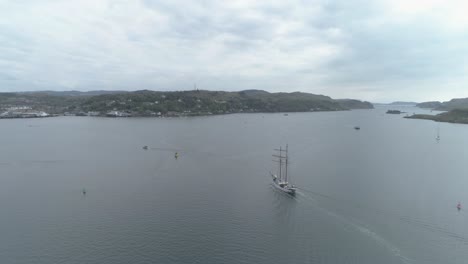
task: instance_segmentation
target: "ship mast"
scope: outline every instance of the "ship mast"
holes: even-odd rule
[[[288,145],[286,145],[285,156],[285,182],[288,182]]]
[[[282,165],[281,150],[282,152],[281,147],[280,148],[279,167],[279,182],[283,181],[282,180]]]
[[[278,182],[287,182],[287,166],[288,162],[287,153],[287,148],[286,149],[282,149],[281,147],[278,149],[276,149],[274,150],[279,152],[278,155],[271,155],[274,157],[279,159],[274,161],[279,163],[279,169]],[[283,170],[282,172],[283,162],[285,165],[285,175],[283,178]],[[286,154],[287,155],[283,156],[283,152],[285,152]]]
[[[289,164],[288,147],[287,143],[285,148],[281,147],[273,150],[277,152],[272,156],[274,157],[273,161],[279,163],[279,175],[272,174],[273,182],[274,186],[278,189],[284,192],[294,196],[297,188],[293,185],[288,182],[288,168]],[[284,164],[284,169],[283,167]]]

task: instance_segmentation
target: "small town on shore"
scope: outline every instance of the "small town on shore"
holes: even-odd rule
[[[17,118],[39,118],[59,116],[63,115],[64,116],[91,116],[98,117],[96,116],[117,117],[131,117],[132,115],[131,113],[120,111],[113,110],[103,114],[99,112],[94,111],[73,113],[66,112],[62,114],[50,114],[43,111],[35,110],[28,106],[15,106],[13,107],[9,107],[4,110],[0,115],[0,119]],[[161,116],[163,115],[159,112],[154,114],[156,116]]]
[[[181,117],[218,115],[238,113],[258,113],[343,111],[355,109],[371,109],[375,106],[369,102],[352,99],[334,99],[328,96],[300,92],[284,93],[271,93],[260,90],[247,90],[236,92],[196,90],[185,91],[168,91],[164,92],[144,90],[130,92],[122,91],[96,91],[86,92],[72,91],[56,92],[52,91],[9,93],[0,93],[0,119],[25,118],[38,118],[62,116],[119,117]],[[406,114],[405,118],[426,119],[440,122],[463,123],[468,124],[468,98],[459,98],[444,102],[436,102],[411,103],[410,105],[444,112],[433,115],[423,114]],[[401,114],[406,112],[398,110],[388,110],[386,114]],[[406,105],[410,102],[394,102],[389,105]]]
[[[38,118],[58,116],[122,117],[173,117],[217,115],[237,113],[256,113],[336,111],[343,111],[353,109],[366,109],[373,108],[372,103],[349,99],[333,99],[327,96],[299,92],[289,93],[271,93],[260,90],[248,90],[237,92],[211,91],[198,90],[163,92],[144,90],[131,92],[119,91],[110,92],[104,91],[80,92],[76,91],[64,92],[46,92],[0,93],[0,118]]]
[[[50,117],[51,115],[43,111],[39,111],[35,110],[28,106],[15,106],[13,107],[9,107],[5,109],[7,111],[5,111],[0,114],[0,118],[4,118],[2,119],[9,118],[35,118]]]

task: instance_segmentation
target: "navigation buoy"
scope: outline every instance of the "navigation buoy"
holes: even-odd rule
[[[82,193],[84,195],[86,195],[86,189],[83,188]]]
[[[457,207],[458,211],[460,211],[462,207],[461,208],[461,204],[462,203],[458,202]]]

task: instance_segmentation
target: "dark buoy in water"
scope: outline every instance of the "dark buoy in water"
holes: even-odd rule
[[[84,195],[86,195],[86,189],[83,188],[82,193]]]
[[[175,159],[178,159],[179,155],[178,152],[175,152],[175,156],[174,154]]]
[[[144,145],[146,146],[143,146],[144,151],[145,150],[148,150],[148,146]]]
[[[355,126],[354,129],[356,130],[360,130],[360,127],[359,126]]]
[[[462,207],[461,208],[461,204],[459,201],[457,205],[457,210],[460,211]]]

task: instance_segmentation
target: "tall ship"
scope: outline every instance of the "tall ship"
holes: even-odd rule
[[[285,148],[280,147],[279,149],[275,149],[275,154],[273,155],[274,159],[273,161],[278,164],[278,170],[276,174],[270,172],[273,180],[273,186],[279,190],[284,192],[290,195],[295,195],[297,188],[289,182],[290,179],[288,173],[289,158],[288,155],[288,144]]]

